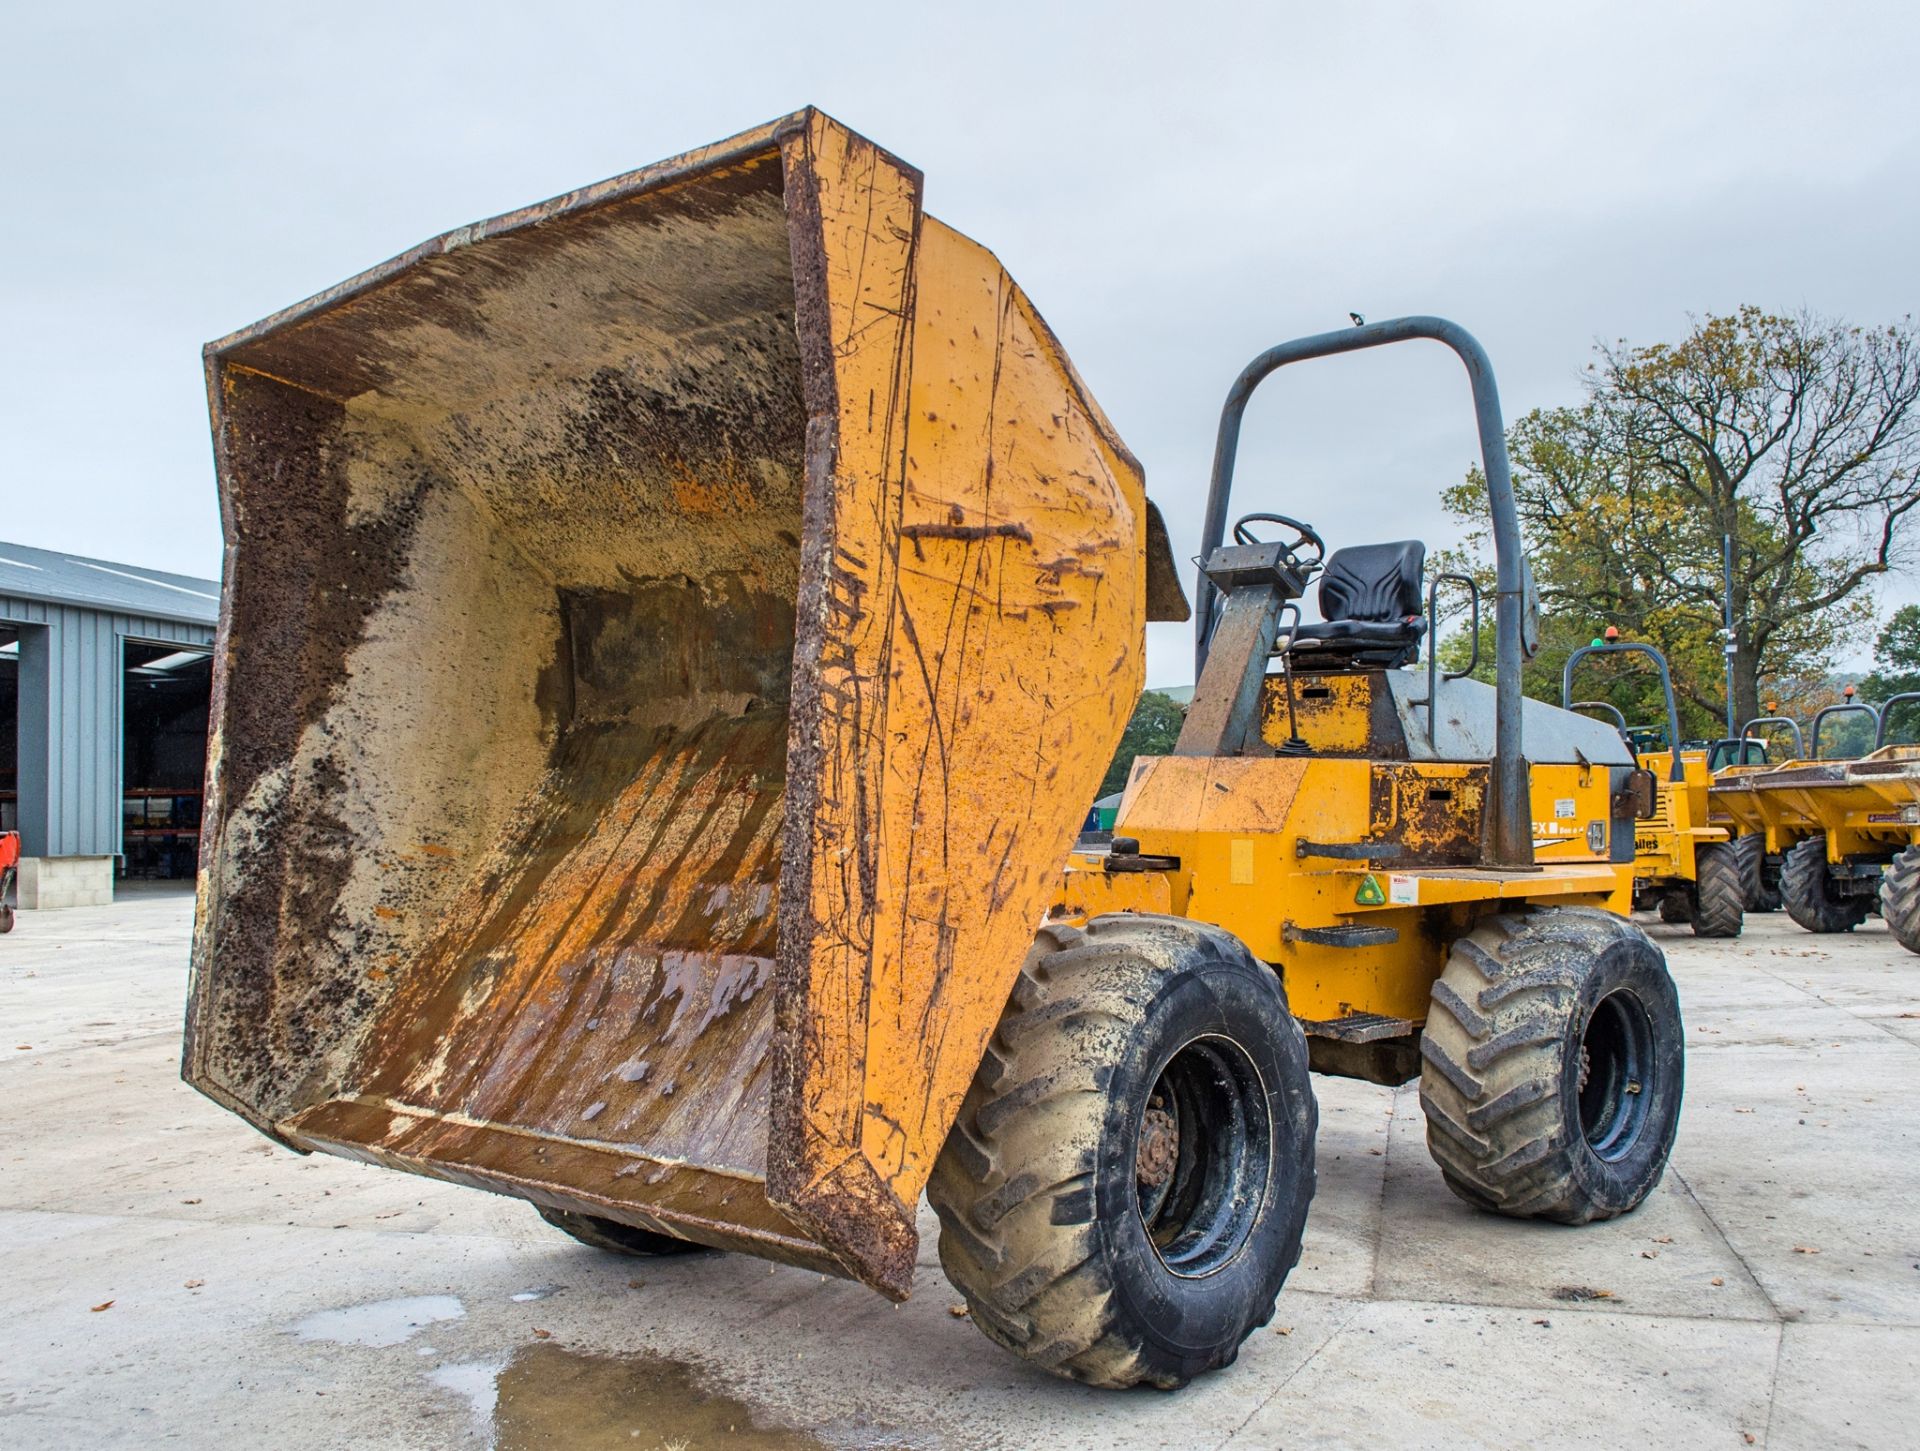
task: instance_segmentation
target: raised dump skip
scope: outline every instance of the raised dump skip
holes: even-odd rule
[[[1038,317],[988,252],[921,213],[918,173],[810,111],[721,145],[439,239],[207,350],[227,549],[210,798],[186,1058],[187,1079],[287,1144],[348,1154],[865,1279],[904,1296],[915,1260],[913,1209],[1141,683],[1148,510],[1139,473]]]

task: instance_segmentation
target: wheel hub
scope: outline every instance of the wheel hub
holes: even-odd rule
[[[1156,1189],[1167,1183],[1172,1176],[1178,1161],[1180,1138],[1178,1122],[1159,1097],[1154,1097],[1143,1117],[1136,1160],[1136,1176],[1138,1184],[1144,1189]]]
[[[1652,1030],[1648,1014],[1631,992],[1618,991],[1601,1000],[1587,1022],[1579,1048],[1575,1091],[1583,1130],[1590,1149],[1603,1161],[1619,1161],[1634,1150],[1648,1117],[1648,1085],[1656,1069]]]
[[[1139,1214],[1148,1239],[1167,1271],[1183,1278],[1199,1278],[1214,1273],[1238,1255],[1264,1207],[1272,1164],[1273,1124],[1264,1086],[1246,1051],[1230,1039],[1208,1035],[1193,1040],[1174,1053],[1161,1072],[1137,1121],[1134,1171]]]

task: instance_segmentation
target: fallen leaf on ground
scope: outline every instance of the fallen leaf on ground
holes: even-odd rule
[[[110,1299],[106,1301],[90,1307],[91,1312],[96,1313],[104,1311],[110,1308],[116,1302]]]
[[[1532,1321],[1533,1325],[1550,1328],[1550,1320],[1543,1318],[1537,1318]]]
[[[552,1332],[548,1330],[540,1328],[535,1328],[531,1331],[534,1337],[542,1339],[547,1339],[552,1337]]]
[[[1756,1443],[1756,1438],[1753,1433],[1747,1432],[1742,1432],[1745,1443],[1751,1445]]]
[[[1670,1236],[1656,1236],[1653,1240],[1654,1244],[1672,1244],[1674,1239]]]
[[[1755,1111],[1749,1107],[1736,1107],[1733,1111],[1738,1114],[1751,1114]]]
[[[1803,1254],[1817,1254],[1821,1252],[1817,1247],[1797,1245],[1793,1247],[1793,1252]]]
[[[1293,1332],[1293,1327],[1275,1327],[1274,1333],[1283,1336],[1290,1336]]]
[[[1724,1277],[1716,1276],[1711,1279],[1710,1283],[1712,1286],[1719,1287],[1724,1285]]]
[[[1650,1259],[1659,1258],[1659,1251],[1650,1249],[1641,1251],[1641,1257]]]
[[[203,1201],[199,1198],[193,1198],[180,1201],[183,1205],[191,1206],[200,1204]]]
[[[643,1287],[645,1283],[642,1279],[635,1278],[628,1280],[627,1284],[628,1288],[637,1290]]]
[[[955,1318],[966,1318],[969,1314],[969,1307],[963,1303],[961,1304],[956,1304],[948,1306],[948,1313]]]
[[[1611,1290],[1585,1286],[1573,1286],[1569,1285],[1556,1288],[1550,1292],[1552,1298],[1559,1301],[1578,1302],[1613,1299],[1615,1294]]]
[[[201,1288],[204,1284],[204,1280],[200,1279],[190,1279],[184,1283],[184,1287],[191,1290]]]

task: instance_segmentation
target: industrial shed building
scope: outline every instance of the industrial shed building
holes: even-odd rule
[[[116,877],[192,878],[198,845],[218,582],[0,542],[0,828],[21,832],[20,907],[89,906],[110,901]]]

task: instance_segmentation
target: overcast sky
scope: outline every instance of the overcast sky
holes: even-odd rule
[[[1915,310],[1920,272],[1920,106],[1913,100],[1920,14],[1911,4],[1200,4],[1086,5],[582,4],[86,5],[18,7],[0,29],[0,168],[0,538],[191,573],[218,573],[219,541],[199,346],[441,231],[673,154],[812,102],[925,170],[928,210],[994,249],[1035,300],[1146,470],[1183,560],[1194,552],[1220,396],[1249,356],[1284,338],[1411,311],[1447,314],[1477,333],[1494,358],[1509,416],[1572,398],[1594,338],[1672,339],[1694,314],[1749,302],[1882,323]],[[1268,385],[1250,411],[1235,505],[1304,515],[1335,544],[1419,535],[1437,548],[1456,537],[1435,498],[1476,456],[1466,384],[1447,353],[1420,344],[1318,365]],[[1186,629],[1155,627],[1148,675],[1154,684],[1190,679]],[[1889,583],[1883,605],[1920,597],[1911,575]]]

